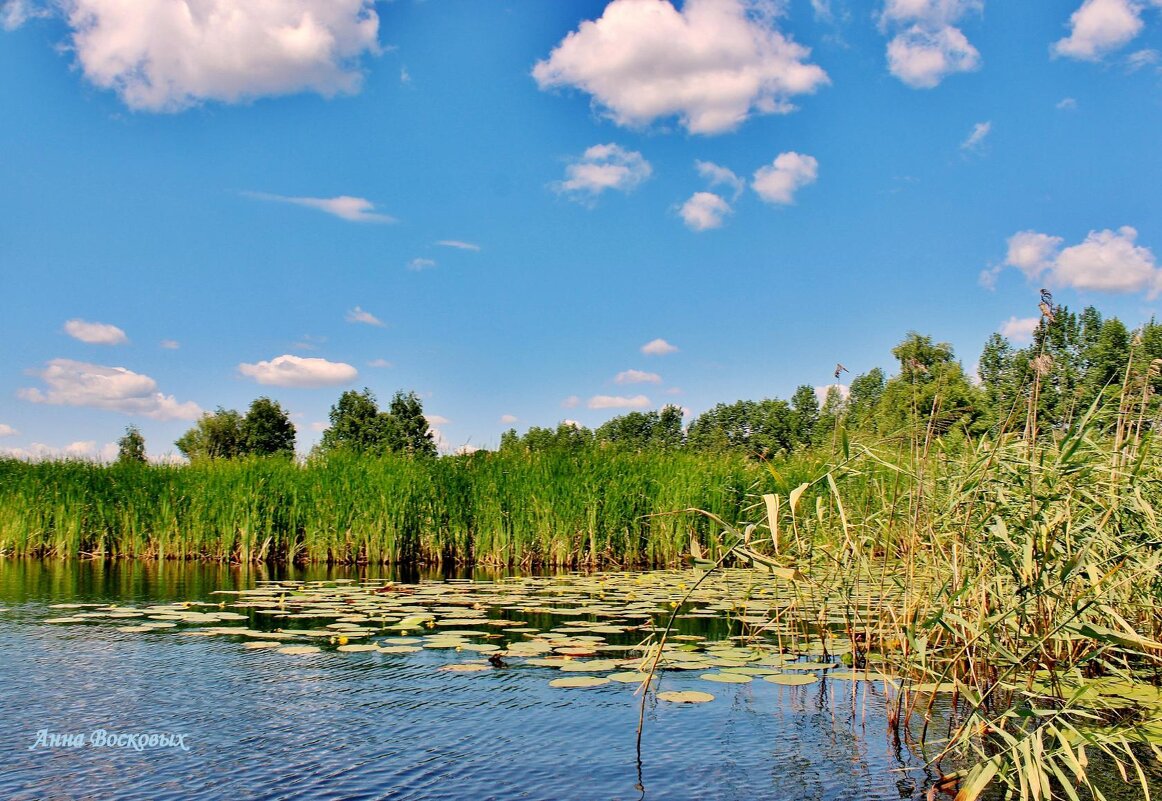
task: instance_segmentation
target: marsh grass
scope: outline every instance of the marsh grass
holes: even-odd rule
[[[690,532],[708,533],[708,524],[695,513],[668,514],[674,509],[707,508],[730,519],[740,516],[755,488],[771,484],[760,467],[741,457],[683,453],[635,453],[596,448],[575,453],[485,453],[437,459],[335,457],[302,465],[282,459],[218,460],[185,465],[96,464],[78,461],[30,463],[0,459],[0,553],[20,556],[348,563],[532,565],[661,565],[678,563],[688,545]]]

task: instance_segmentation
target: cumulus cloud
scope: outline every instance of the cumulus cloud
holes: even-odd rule
[[[378,20],[373,0],[281,0],[277,2],[237,2],[233,0],[134,0],[55,0],[71,30],[71,49],[83,74],[93,85],[115,92],[130,109],[155,112],[177,112],[208,100],[239,104],[258,97],[312,91],[327,97],[358,91],[361,82],[360,59],[366,54],[378,54]],[[13,5],[5,5],[0,19],[9,27],[27,13],[29,3],[19,0]]]
[[[690,133],[713,134],[733,130],[752,114],[788,113],[794,109],[793,96],[812,93],[829,81],[825,71],[807,61],[811,50],[796,43],[775,28],[771,3],[742,0],[686,0],[680,11],[668,0],[612,0],[598,20],[584,22],[557,45],[548,58],[537,63],[532,73],[540,88],[575,87],[591,95],[595,108],[621,126],[642,127],[657,119],[675,116]]]
[[[662,383],[662,378],[659,374],[634,369],[630,369],[618,373],[614,379],[616,384],[653,383]]]
[[[89,407],[120,412],[125,414],[161,420],[195,420],[203,413],[195,402],[179,402],[171,395],[165,395],[157,391],[156,381],[147,375],[136,373],[123,367],[111,367],[65,359],[53,359],[47,363],[44,369],[31,373],[42,379],[46,389],[26,388],[19,390],[18,395],[27,401],[44,404]]]
[[[124,331],[115,325],[95,322],[90,322],[79,319],[71,319],[64,324],[64,331],[73,338],[89,344],[114,345],[127,343],[128,339]]]
[[[562,401],[561,406],[565,408],[575,408],[580,404],[581,400],[577,395],[570,395]]]
[[[887,47],[889,72],[913,88],[934,88],[949,74],[975,70],[980,66],[980,54],[956,24],[968,13],[981,11],[984,0],[886,0],[880,19],[880,28],[894,34]]]
[[[437,266],[437,262],[431,259],[418,257],[413,259],[406,265],[408,270],[417,272],[433,268]]]
[[[1056,104],[1056,109],[1061,110],[1076,110],[1078,106],[1076,99],[1072,97],[1065,97]]]
[[[818,163],[814,157],[793,152],[785,152],[778,155],[772,164],[760,168],[755,172],[752,184],[754,190],[765,202],[787,205],[794,203],[794,195],[797,190],[817,181]]]
[[[974,151],[980,148],[991,131],[991,120],[986,122],[976,123],[968,137],[961,143],[960,148],[966,151]]]
[[[587,406],[591,409],[641,409],[648,408],[651,404],[649,398],[643,395],[638,395],[631,397],[600,395],[590,397]]]
[[[1129,73],[1135,72],[1145,67],[1158,64],[1162,57],[1158,51],[1153,49],[1144,49],[1129,54],[1126,58],[1126,68]]]
[[[614,143],[591,146],[584,152],[583,156],[566,167],[566,178],[551,185],[555,192],[583,202],[591,202],[604,192],[611,189],[629,193],[652,175],[652,167],[639,152],[626,150]]]
[[[825,403],[829,394],[833,391],[837,392],[841,400],[845,400],[849,397],[850,391],[848,386],[838,383],[813,387],[815,395],[820,405]]]
[[[171,350],[176,350],[180,348],[180,344],[178,341],[170,339],[165,339],[160,342],[159,345],[162,349]]]
[[[446,425],[451,422],[449,419],[440,415],[432,414],[424,414],[425,418],[430,426]]]
[[[679,351],[679,348],[661,338],[656,338],[640,347],[640,352],[649,356],[658,356],[671,354]]]
[[[435,243],[440,246],[475,252],[479,252],[482,248],[477,244],[459,240],[440,240]]]
[[[732,191],[733,196],[736,200],[745,188],[745,180],[728,168],[707,161],[695,160],[695,166],[699,175],[708,181],[711,187],[722,185],[729,187]]]
[[[1040,317],[1017,318],[1012,316],[1000,326],[999,333],[1011,340],[1018,343],[1030,342],[1040,322]]]
[[[375,204],[364,198],[348,196],[339,196],[331,198],[297,197],[255,192],[246,192],[245,196],[260,200],[285,203],[316,209],[348,221],[366,223],[395,223],[397,219],[389,215],[375,211]]]
[[[1147,292],[1150,298],[1157,296],[1162,289],[1162,270],[1157,266],[1155,256],[1149,248],[1136,245],[1137,231],[1128,225],[1116,230],[1091,231],[1082,243],[1061,249],[1062,238],[1031,231],[1020,232],[1009,238],[1005,264],[1021,270],[1029,280],[1042,280],[1054,286],[1118,293]]]
[[[260,361],[254,364],[242,363],[237,367],[240,373],[264,385],[311,388],[345,384],[355,379],[358,375],[357,369],[347,363],[331,362],[322,358],[305,358],[287,354],[279,356],[269,361]]]
[[[119,449],[118,444],[110,442],[98,448],[96,440],[74,441],[63,447],[56,447],[37,442],[32,443],[28,448],[20,448],[0,449],[0,454],[8,457],[32,461],[57,460],[86,460],[104,462],[111,462],[117,457]]]
[[[384,369],[391,368],[395,365],[391,362],[382,358],[376,358],[368,362],[368,366],[379,369]]]
[[[725,216],[731,213],[732,209],[729,203],[719,195],[709,192],[696,192],[679,208],[679,213],[685,225],[693,231],[703,231],[718,228],[723,224]]]
[[[1053,54],[1081,60],[1098,60],[1107,53],[1121,47],[1136,37],[1143,27],[1141,16],[1143,4],[1134,0],[1087,0],[1070,16],[1070,35],[1057,41],[1051,48]]]
[[[19,432],[13,427],[7,424],[0,424],[0,437],[16,436]]]
[[[511,414],[504,414],[499,418],[499,422],[506,425],[511,424],[517,423],[520,419],[516,416]]]
[[[377,316],[357,306],[347,312],[345,316],[345,320],[350,323],[371,325],[383,328],[384,324]]]

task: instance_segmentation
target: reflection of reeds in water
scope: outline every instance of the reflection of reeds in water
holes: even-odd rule
[[[276,459],[208,462],[185,466],[133,465],[102,466],[83,462],[26,463],[0,459],[0,552],[12,555],[201,558],[229,561],[390,562],[575,565],[588,564],[674,564],[683,556],[691,530],[707,534],[708,524],[696,514],[664,514],[688,507],[708,508],[730,519],[738,517],[763,469],[741,457],[683,453],[625,453],[595,448],[574,453],[485,453],[436,460],[335,458],[301,465]]]

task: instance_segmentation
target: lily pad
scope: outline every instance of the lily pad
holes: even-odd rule
[[[788,686],[799,686],[811,684],[818,682],[819,678],[813,674],[800,673],[798,674],[781,674],[762,676],[763,680],[774,684]]]
[[[722,683],[732,683],[739,684],[751,682],[753,677],[745,674],[728,672],[716,672],[714,673],[705,673],[698,677],[704,680]]]
[[[675,703],[705,703],[714,700],[715,696],[709,693],[697,691],[665,691],[657,693],[657,699]]]
[[[556,679],[549,682],[550,686],[554,687],[577,688],[586,688],[599,686],[610,683],[610,679],[606,677],[586,676],[576,676]]]

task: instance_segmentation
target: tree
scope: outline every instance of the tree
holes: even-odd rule
[[[778,399],[767,399],[762,401],[738,401],[733,404],[719,404],[696,418],[687,430],[687,444],[696,449],[716,451],[738,449],[758,458],[766,458],[793,449],[795,442],[794,412],[786,402]]]
[[[295,443],[295,428],[285,410],[276,402],[267,397],[261,397],[253,401],[241,424],[241,435],[244,452],[248,455],[270,456],[274,455],[293,456]]]
[[[131,425],[126,428],[125,435],[118,440],[118,451],[117,464],[124,464],[147,463],[145,440],[139,429],[135,425]]]
[[[426,417],[423,412],[422,404],[415,392],[404,393],[397,390],[391,401],[387,415],[385,440],[389,451],[416,456],[433,457],[437,455],[437,447]]]
[[[790,404],[793,412],[792,419],[793,434],[796,444],[809,444],[813,439],[814,430],[819,420],[820,414],[820,405],[814,389],[808,385],[799,385],[792,396]]]
[[[876,409],[885,389],[886,379],[883,369],[877,367],[865,374],[861,374],[852,380],[848,397],[845,406],[847,424],[850,428],[874,432],[877,428]]]
[[[242,430],[242,418],[237,411],[218,408],[215,412],[206,414],[175,443],[179,450],[190,460],[210,459],[230,459],[245,454]]]
[[[384,453],[387,449],[386,437],[387,433],[386,416],[379,411],[375,396],[367,387],[361,392],[350,390],[344,392],[329,413],[330,427],[323,432],[320,448],[324,452],[345,451],[358,454],[369,453]]]
[[[975,424],[981,414],[980,392],[970,384],[950,345],[946,343],[934,343],[930,338],[911,331],[893,351],[900,364],[900,372],[887,382],[877,409],[881,433],[910,432],[914,435],[929,430],[938,435],[953,429],[965,427],[975,430]]]

